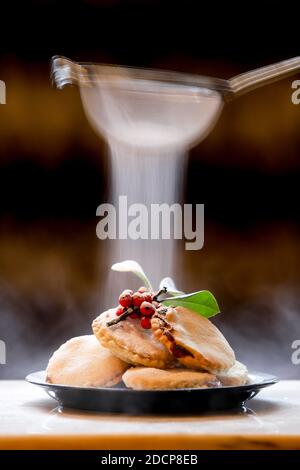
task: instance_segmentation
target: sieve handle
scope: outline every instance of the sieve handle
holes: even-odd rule
[[[300,56],[286,60],[267,66],[256,69],[236,76],[228,80],[230,88],[235,95],[239,95],[247,92],[259,87],[263,86],[267,84],[281,79],[285,77],[296,73],[300,68]]]

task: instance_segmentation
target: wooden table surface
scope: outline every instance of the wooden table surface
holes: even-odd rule
[[[289,448],[300,449],[300,381],[284,381],[265,389],[254,399],[250,401],[244,411],[238,411],[197,416],[170,416],[166,417],[154,416],[149,417],[92,413],[67,409],[63,410],[56,407],[56,402],[47,396],[43,390],[23,381],[0,381],[0,449],[173,449],[284,449]]]

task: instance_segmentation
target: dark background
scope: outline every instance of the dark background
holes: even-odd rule
[[[7,104],[0,107],[0,336],[7,344],[7,365],[0,365],[0,377],[22,377],[31,370],[44,367],[50,352],[64,340],[76,334],[88,333],[90,321],[101,311],[101,283],[109,267],[96,234],[96,207],[106,200],[109,187],[109,164],[104,142],[91,128],[85,117],[77,88],[70,87],[58,92],[50,83],[50,58],[57,53],[76,60],[142,66],[211,75],[226,78],[262,65],[299,55],[299,12],[295,2],[204,2],[90,0],[70,2],[49,1],[1,3],[0,55],[0,77],[7,85]],[[250,93],[228,104],[212,133],[190,152],[185,193],[186,202],[205,202],[205,248],[199,252],[186,253],[177,274],[184,290],[212,289],[219,300],[223,313],[217,320],[241,358],[251,366],[289,377],[299,377],[299,368],[290,362],[292,340],[300,338],[299,313],[299,251],[300,107],[291,103],[291,82],[300,75],[282,81]]]

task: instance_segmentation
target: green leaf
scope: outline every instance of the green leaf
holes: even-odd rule
[[[209,318],[219,313],[220,311],[218,304],[215,298],[211,292],[204,290],[197,292],[193,293],[165,299],[161,301],[164,305],[169,306],[181,306],[190,309],[203,316]]]
[[[153,290],[150,282],[145,273],[140,265],[140,264],[133,260],[125,260],[125,261],[113,264],[111,268],[112,270],[120,272],[131,272],[140,278],[143,283],[144,286],[150,288],[148,289]]]
[[[159,289],[167,288],[167,293],[173,296],[178,296],[184,294],[184,292],[180,291],[176,288],[175,284],[172,278],[168,277],[164,277],[160,283]]]

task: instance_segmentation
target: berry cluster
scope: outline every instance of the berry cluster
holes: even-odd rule
[[[116,314],[118,317],[123,316],[128,316],[133,319],[139,319],[142,328],[147,329],[151,329],[151,318],[156,311],[160,304],[156,299],[158,295],[151,292],[144,286],[139,288],[137,292],[132,292],[134,291],[128,289],[123,291],[119,298],[119,306],[117,309]]]

